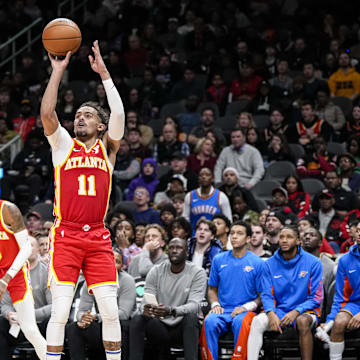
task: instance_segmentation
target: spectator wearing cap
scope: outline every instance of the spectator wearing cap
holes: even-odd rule
[[[339,174],[341,178],[342,184],[341,186],[345,189],[357,193],[360,189],[360,173],[356,173],[355,169],[357,165],[355,158],[351,154],[347,153],[339,155],[337,161]]]
[[[130,201],[133,199],[134,191],[137,186],[142,186],[146,188],[149,192],[151,200],[155,194],[155,190],[159,182],[157,178],[157,164],[154,158],[146,158],[142,161],[141,168],[141,172],[139,176],[131,181],[129,185],[126,200]]]
[[[328,141],[333,133],[333,129],[331,127],[327,122],[323,120],[318,118],[315,111],[314,104],[313,100],[308,99],[304,99],[301,103],[301,119],[294,124],[295,125],[290,126],[286,132],[286,136],[289,143],[298,143],[304,146],[305,150],[309,151],[312,141],[320,135]]]
[[[188,192],[194,189],[198,186],[198,176],[194,172],[187,168],[187,160],[186,155],[179,151],[177,151],[172,154],[170,165],[171,169],[159,179],[159,184],[156,191],[165,191],[167,188],[169,183],[174,175],[183,175],[187,180],[186,187]]]
[[[220,213],[224,214],[231,222],[232,218],[232,213],[229,201],[227,197],[224,193],[213,187],[214,176],[212,171],[207,168],[203,168],[199,174],[199,181],[200,187],[187,193],[185,197],[185,200],[183,216],[188,220],[189,220],[194,230],[198,221],[201,217],[205,217],[206,219],[211,220],[215,214]]]
[[[240,74],[239,78],[234,80],[231,85],[230,89],[229,98],[231,102],[242,100],[250,100],[254,98],[258,92],[260,84],[263,79],[259,76],[255,74],[253,64],[249,61],[245,61],[242,65],[240,69]]]
[[[217,229],[213,221],[204,218],[200,218],[196,224],[195,229],[195,236],[190,239],[188,243],[188,260],[205,270],[207,275],[209,275],[213,259],[218,254],[222,252],[223,246],[220,240],[217,239],[216,236]]]
[[[30,211],[26,216],[26,227],[30,235],[35,236],[36,234],[41,232],[43,225],[44,222],[42,217],[40,213],[36,211]]]
[[[319,197],[320,207],[319,212],[313,212],[311,215],[315,218],[319,225],[319,231],[326,239],[330,244],[336,253],[339,253],[342,240],[340,236],[340,225],[344,218],[337,214],[334,208],[335,200],[334,194],[331,190],[327,189],[323,189]]]
[[[154,199],[154,204],[157,208],[161,208],[166,204],[172,204],[173,202],[173,196],[177,194],[184,194],[185,197],[185,193],[187,190],[187,180],[183,175],[179,174],[174,174],[171,179],[166,190],[161,192],[156,192]]]
[[[210,107],[203,109],[201,113],[201,121],[199,125],[193,127],[188,137],[188,143],[195,146],[200,139],[206,137],[207,132],[211,129],[214,133],[216,137],[217,137],[221,147],[224,147],[226,144],[226,140],[224,136],[221,128],[214,126],[216,118],[214,109]]]
[[[275,209],[272,211],[270,211],[266,219],[265,227],[266,235],[266,239],[264,245],[264,250],[269,251],[273,254],[277,250],[279,246],[280,232],[284,225],[296,225],[298,221],[296,215],[291,212],[286,212],[282,209]]]
[[[281,186],[278,186],[272,190],[272,204],[270,210],[274,210],[275,209],[277,210],[281,209],[287,213],[293,212],[292,211],[292,210],[288,205],[288,193],[286,189]]]
[[[153,151],[153,156],[159,164],[164,165],[168,165],[172,158],[175,153],[180,152],[186,156],[188,156],[190,152],[188,144],[184,142],[177,139],[177,130],[174,124],[164,124],[162,131],[162,139],[160,139],[155,143]]]
[[[264,174],[264,166],[262,157],[259,151],[251,145],[246,144],[246,135],[242,129],[233,129],[231,133],[231,145],[224,148],[217,159],[214,172],[215,178],[215,183],[220,183],[223,171],[226,167],[231,167],[236,169],[239,175],[239,185],[244,187],[249,190],[260,181]]]
[[[334,170],[332,170],[327,172],[324,178],[324,182],[327,189],[331,190],[334,194],[335,200],[334,208],[340,216],[345,216],[349,211],[357,209],[359,206],[359,202],[357,196],[351,191],[345,190],[341,185],[341,178],[339,174]],[[315,195],[312,202],[312,211],[319,211],[319,196],[321,193],[321,191]]]
[[[187,159],[188,164],[188,168],[194,172],[198,174],[202,167],[206,167],[212,170],[214,169],[216,162],[216,157],[214,151],[214,142],[210,137],[205,137],[198,140],[194,148],[194,152],[189,155]]]
[[[179,21],[178,18],[174,17],[169,17],[167,23],[167,31],[159,36],[159,41],[162,45],[164,49],[167,53],[170,53],[177,49],[181,48],[181,41],[182,37],[177,31],[179,25]]]
[[[299,178],[293,175],[288,175],[285,179],[283,183],[283,188],[287,191],[288,195],[288,205],[295,214],[297,214],[298,218],[301,218],[308,214],[310,210],[310,195],[304,191],[303,186]]]
[[[245,201],[250,209],[254,211],[258,212],[259,210],[257,203],[254,197],[250,191],[239,185],[239,181],[240,177],[238,171],[232,167],[228,167],[224,169],[222,176],[222,181],[220,186],[218,186],[218,189],[226,194],[229,200],[234,192],[241,192]]]
[[[25,98],[21,101],[20,114],[20,115],[12,120],[13,129],[18,132],[21,136],[24,143],[29,133],[33,128],[35,126],[36,118],[33,114],[33,107],[31,103],[31,99]]]
[[[137,208],[132,212],[134,219],[135,223],[140,222],[145,222],[151,224],[160,224],[160,216],[158,211],[150,207],[150,197],[149,192],[146,187],[141,186],[137,186],[134,191],[133,201]]]

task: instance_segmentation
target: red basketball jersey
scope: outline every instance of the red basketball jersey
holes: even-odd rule
[[[111,188],[111,184],[112,168],[107,157],[106,151],[102,142],[98,139],[90,149],[86,150],[84,145],[73,139],[73,145],[64,163],[54,168],[55,176],[55,203],[54,207],[57,218],[75,223],[86,224],[102,222],[106,214]]]
[[[3,208],[6,202],[0,199],[0,269],[7,269],[11,266],[20,249],[16,239],[13,232],[8,228],[4,222],[2,214]]]

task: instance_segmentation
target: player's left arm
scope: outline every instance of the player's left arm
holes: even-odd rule
[[[116,154],[120,146],[120,141],[124,134],[125,122],[125,116],[124,107],[120,96],[114,84],[103,60],[97,40],[95,40],[92,48],[94,56],[89,55],[89,59],[92,70],[100,75],[104,87],[111,112],[107,130],[102,139],[107,150],[109,159],[112,165],[114,166],[116,158]]]
[[[28,232],[25,226],[22,215],[18,207],[14,204],[7,202],[3,207],[2,215],[4,222],[9,229],[14,232],[15,237],[20,249],[17,255],[6,274],[1,278],[0,283],[0,299],[6,290],[8,284],[15,276],[22,267],[28,258],[31,254],[32,249],[31,244],[28,237]]]

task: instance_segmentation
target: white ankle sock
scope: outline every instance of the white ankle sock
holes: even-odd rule
[[[329,356],[330,360],[341,360],[343,351],[344,351],[345,345],[344,341],[342,342],[334,342],[330,341],[329,344]]]

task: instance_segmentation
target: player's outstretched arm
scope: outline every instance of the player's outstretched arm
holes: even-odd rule
[[[92,50],[94,55],[89,55],[89,60],[92,70],[100,75],[102,80],[111,112],[108,126],[108,130],[103,137],[103,142],[107,149],[110,162],[114,165],[117,151],[118,151],[120,145],[120,141],[124,134],[125,122],[125,118],[124,107],[120,96],[103,61],[97,39],[93,44]]]
[[[31,244],[28,238],[28,233],[25,227],[22,215],[20,211],[16,205],[8,202],[3,206],[3,211],[2,216],[4,222],[9,229],[14,232],[14,235],[20,248],[19,252],[10,267],[6,274],[0,280],[0,300],[6,290],[8,284],[11,280],[18,272],[22,267],[30,255],[32,250],[31,248]]]
[[[71,52],[68,52],[65,59],[59,59],[54,57],[50,54],[48,54],[51,64],[52,68],[52,72],[47,86],[41,102],[41,107],[40,112],[41,118],[45,133],[48,136],[52,135],[55,132],[59,125],[58,117],[55,111],[58,97],[58,91],[60,83],[71,56]]]

